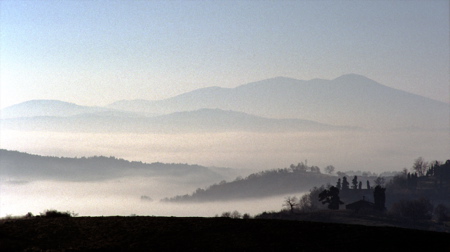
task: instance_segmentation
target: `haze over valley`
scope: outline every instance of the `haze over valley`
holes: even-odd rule
[[[332,164],[343,169],[382,171],[402,169],[406,163],[420,155],[441,161],[449,151],[449,104],[386,87],[364,77],[352,74],[343,76],[330,81],[320,80],[303,81],[286,78],[276,78],[243,85],[233,89],[211,88],[197,90],[161,101],[120,101],[105,107],[90,107],[54,100],[33,100],[2,109],[0,122],[2,133],[1,148],[28,152],[35,154],[66,157],[103,155],[147,162],[187,163],[241,169],[261,170],[275,168],[307,159],[321,166]]]
[[[83,183],[93,186],[96,181],[102,183],[121,183],[121,188],[133,188],[133,178],[139,181],[141,192],[136,189],[123,189],[135,192],[131,197],[138,203],[140,194],[148,196],[153,200],[182,195],[224,180],[231,181],[236,177],[271,169],[281,168],[300,162],[309,162],[322,168],[332,164],[339,170],[358,170],[380,173],[386,171],[400,171],[420,155],[432,160],[444,160],[450,151],[448,113],[450,105],[399,90],[394,90],[361,76],[352,74],[343,76],[333,80],[319,80],[303,81],[286,78],[275,78],[243,85],[233,89],[225,89],[216,87],[197,90],[165,100],[155,101],[134,100],[116,102],[107,106],[90,107],[56,100],[33,100],[1,109],[1,126],[2,172],[3,190],[7,191],[34,186],[40,187],[47,183],[69,183],[76,187]],[[275,210],[278,203],[273,200],[275,196],[296,192],[289,190],[258,196]],[[12,150],[53,157],[45,159],[5,150]],[[296,188],[297,193],[307,192],[315,183]],[[323,179],[317,185],[333,182],[334,178]],[[218,208],[210,207],[207,212],[212,215]],[[149,189],[150,184],[158,185],[159,190]],[[168,206],[163,203],[152,202],[154,206]],[[77,198],[78,194],[74,192],[70,197]],[[100,210],[97,214],[106,214]]]
[[[0,8],[0,216],[34,214],[50,209],[73,211],[82,215],[126,215],[211,216],[234,210],[253,215],[266,211],[279,211],[286,196],[296,196],[298,200],[314,187],[336,185],[336,179],[346,173],[374,183],[375,179],[388,181],[400,172],[405,181],[397,192],[420,192],[438,178],[443,182],[447,177],[434,171],[442,168],[450,157],[450,75],[449,2],[444,0],[428,1],[178,1],[24,1],[2,0]],[[420,156],[429,175],[415,178],[413,166]],[[437,207],[445,186],[430,198]],[[374,188],[358,189],[366,193]],[[393,197],[386,202],[395,203]]]

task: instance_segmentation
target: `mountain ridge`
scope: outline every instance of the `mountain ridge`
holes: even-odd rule
[[[217,132],[243,131],[260,132],[280,132],[338,130],[363,130],[359,128],[347,126],[337,126],[319,123],[309,120],[295,119],[278,119],[266,118],[229,110],[227,111],[219,109],[198,109],[200,110],[175,112],[170,114],[151,117],[145,117],[127,113],[121,114],[106,112],[89,113],[63,117],[47,116],[4,119],[0,120],[1,129],[66,132],[64,131],[82,132],[101,132],[156,133]]]
[[[448,125],[448,113],[450,109],[450,105],[439,101],[385,86],[364,76],[352,74],[341,76],[332,80],[315,79],[306,81],[280,77],[250,83],[231,88],[198,89],[174,97],[149,103],[142,107],[141,111],[165,114],[182,110],[194,110],[202,108],[220,108],[224,110],[232,110],[270,118],[296,118],[310,120],[333,125],[350,125],[367,128],[392,128],[407,127],[440,128],[444,125]],[[137,105],[131,110],[132,101],[110,104],[109,108],[136,111]]]
[[[363,76],[355,74],[346,74],[332,80],[314,79],[306,81],[285,77],[276,77],[245,84],[232,88],[224,88],[215,86],[198,89],[162,100],[123,100],[112,103],[104,107],[95,107],[81,106],[69,103],[53,101],[55,107],[62,104],[59,110],[46,106],[25,109],[27,102],[11,106],[1,110],[1,118],[11,118],[18,114],[22,117],[53,115],[66,116],[93,113],[127,113],[148,117],[161,116],[183,111],[193,111],[203,109],[220,109],[225,111],[230,110],[267,118],[278,119],[293,118],[313,121],[331,125],[347,125],[364,128],[414,128],[435,129],[450,127],[450,104],[385,86],[375,81]]]

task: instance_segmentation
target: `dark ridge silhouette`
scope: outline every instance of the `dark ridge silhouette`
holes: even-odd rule
[[[103,180],[127,176],[171,176],[175,177],[194,176],[199,179],[201,178],[214,181],[222,179],[222,176],[206,167],[197,165],[179,164],[166,164],[157,162],[149,164],[138,161],[129,161],[114,157],[99,156],[75,158],[42,156],[29,154],[16,151],[12,151],[0,149],[0,175],[14,180],[21,181],[47,179],[52,179],[70,181],[90,181]]]
[[[268,170],[251,174],[245,178],[239,178],[230,182],[223,181],[218,184],[211,185],[205,189],[198,188],[196,191],[189,195],[181,195],[170,198],[163,199],[164,202],[192,202],[215,201],[264,197],[292,193],[298,193],[307,191],[315,185],[329,183],[335,180],[335,176],[321,174],[319,169],[315,166],[309,167],[302,163],[296,166],[292,164],[290,168]]]

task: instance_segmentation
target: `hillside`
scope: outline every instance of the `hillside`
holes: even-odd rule
[[[315,186],[336,182],[336,177],[330,175],[322,174],[318,171],[316,167],[308,167],[299,163],[299,166],[289,168],[268,170],[251,174],[245,178],[238,178],[234,181],[228,182],[223,181],[218,184],[211,185],[205,189],[198,189],[190,195],[180,195],[170,198],[166,198],[161,201],[167,202],[196,202],[217,201],[239,199],[264,197],[294,193],[300,193],[308,191]]]
[[[204,166],[183,164],[145,163],[120,159],[113,157],[107,157],[101,156],[74,158],[41,156],[15,151],[4,150],[0,149],[0,175],[11,180],[31,180],[52,179],[68,181],[90,181],[103,180],[127,176],[171,176],[175,177],[192,176],[198,179],[202,178],[208,180],[216,181],[224,177]]]
[[[449,241],[450,234],[390,227],[374,227],[359,225],[337,224],[313,222],[254,219],[241,220],[226,218],[125,217],[77,217],[75,218],[37,218],[17,220],[7,220],[0,223],[0,250],[7,251],[124,251],[267,251],[383,251],[387,248],[391,251],[448,251],[450,247]]]

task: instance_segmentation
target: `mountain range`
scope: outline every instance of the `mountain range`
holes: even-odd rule
[[[152,117],[138,116],[122,114],[115,111],[74,115],[72,116],[42,116],[2,119],[0,123],[3,129],[38,131],[75,132],[108,132],[112,133],[116,132],[137,133],[170,133],[207,132],[241,131],[262,132],[275,132],[312,131],[335,130],[359,130],[355,127],[341,126],[334,126],[301,119],[274,119],[255,116],[240,112],[230,111],[226,111],[218,109],[201,109],[194,111],[176,112],[171,114]]]
[[[384,86],[363,76],[350,74],[331,80],[315,79],[307,81],[279,77],[251,83],[232,88],[211,87],[199,89],[170,98],[156,101],[140,100],[126,100],[115,102],[103,107],[89,107],[60,101],[44,100],[33,100],[5,108],[0,111],[2,128],[25,130],[58,130],[154,132],[217,131],[298,131],[307,130],[378,129],[383,128],[394,129],[450,129],[449,118],[450,104]]]

